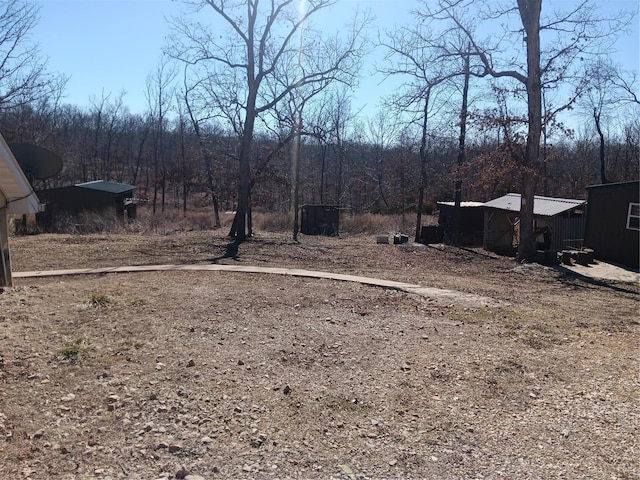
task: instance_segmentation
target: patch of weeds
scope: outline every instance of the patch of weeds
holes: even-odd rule
[[[496,318],[499,318],[499,315],[492,311],[480,308],[465,308],[463,309],[456,309],[449,313],[451,320],[460,322],[464,324],[484,324],[490,322]],[[503,314],[503,319],[509,318],[507,314]]]
[[[553,346],[553,342],[547,337],[538,335],[534,333],[531,333],[522,337],[521,340],[523,343],[531,348],[538,350],[549,348]]]
[[[130,339],[122,342],[122,345],[127,348],[133,348],[137,350],[142,348],[145,344],[144,342],[134,339]]]
[[[505,361],[507,362],[496,365],[495,368],[496,372],[500,373],[513,374],[524,374],[527,370],[525,366],[516,361],[512,360]]]
[[[632,321],[625,320],[621,320],[611,320],[602,326],[602,330],[607,333],[628,333],[631,327],[638,325],[638,322],[631,320]]]
[[[105,294],[100,292],[97,292],[92,294],[89,300],[89,305],[95,307],[105,307],[111,303],[111,299]]]
[[[134,307],[139,307],[147,305],[148,303],[145,299],[137,298],[133,298],[131,299],[127,299],[125,303],[126,303],[127,306]]]
[[[198,448],[192,447],[194,448],[188,448],[182,451],[183,456],[188,457],[198,457],[202,455],[202,453]]]
[[[504,391],[501,385],[495,377],[491,376],[491,377],[486,378],[486,388],[482,389],[482,396],[486,398],[492,398],[503,395]]]
[[[408,300],[409,301],[401,301],[397,302],[397,307],[396,305],[397,310],[405,312],[419,312],[420,310],[420,305],[412,301]]]
[[[552,329],[545,325],[541,324],[531,324],[528,328],[531,330],[533,330],[542,334],[552,334],[554,333]]]
[[[65,342],[65,344],[55,352],[56,357],[61,358],[65,360],[75,360],[80,356],[88,353],[93,350],[89,340],[84,338],[80,338]]]

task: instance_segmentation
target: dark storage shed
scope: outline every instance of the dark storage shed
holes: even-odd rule
[[[301,219],[300,232],[307,235],[316,235],[337,236],[339,229],[339,207],[335,206],[317,205],[305,205],[301,207]]]
[[[640,263],[640,181],[597,185],[587,187],[588,201],[585,231],[585,246],[594,249],[594,258],[619,263],[633,267],[638,267]]]
[[[460,220],[458,244],[464,246],[482,246],[483,242],[484,222],[484,204],[480,202],[461,202],[460,207]],[[455,202],[438,202],[439,214],[439,218],[438,222],[443,234],[444,243],[450,243],[454,241],[455,231]]]
[[[422,226],[421,231],[420,242],[426,245],[443,243],[444,238],[442,228],[438,225],[434,226],[430,225],[428,226]]]
[[[124,184],[99,180],[69,186],[39,191],[38,196],[46,207],[44,215],[46,220],[53,220],[54,216],[61,212],[76,214],[85,211],[105,212],[114,214],[124,219],[125,211],[128,218],[136,218],[135,186]]]

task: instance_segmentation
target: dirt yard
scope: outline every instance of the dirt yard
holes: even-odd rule
[[[299,244],[282,235],[264,233],[236,248],[217,232],[153,236],[118,235],[98,236],[41,235],[11,238],[14,272],[82,267],[163,264],[222,264],[302,268],[396,280],[488,297],[496,302],[490,307],[452,301],[451,297],[425,296],[347,282],[252,273],[178,271],[15,279],[16,286],[0,293],[0,479],[347,479],[640,479],[640,390],[638,282],[598,281],[541,265],[525,265],[481,251],[408,245],[378,245],[372,235],[331,238],[302,236]]]

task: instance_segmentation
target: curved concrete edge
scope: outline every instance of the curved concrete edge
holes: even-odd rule
[[[117,273],[128,273],[162,271],[221,271],[251,273],[262,273],[344,281],[380,287],[389,288],[430,298],[445,299],[450,303],[478,307],[498,307],[500,303],[490,298],[451,290],[428,287],[407,283],[362,276],[291,268],[206,264],[190,264],[188,265],[152,265],[90,268],[21,272],[13,272],[13,278],[28,278]]]

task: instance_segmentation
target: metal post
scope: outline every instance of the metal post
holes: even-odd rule
[[[0,208],[0,287],[12,287],[12,281],[9,249],[8,218],[6,206],[5,207]]]

